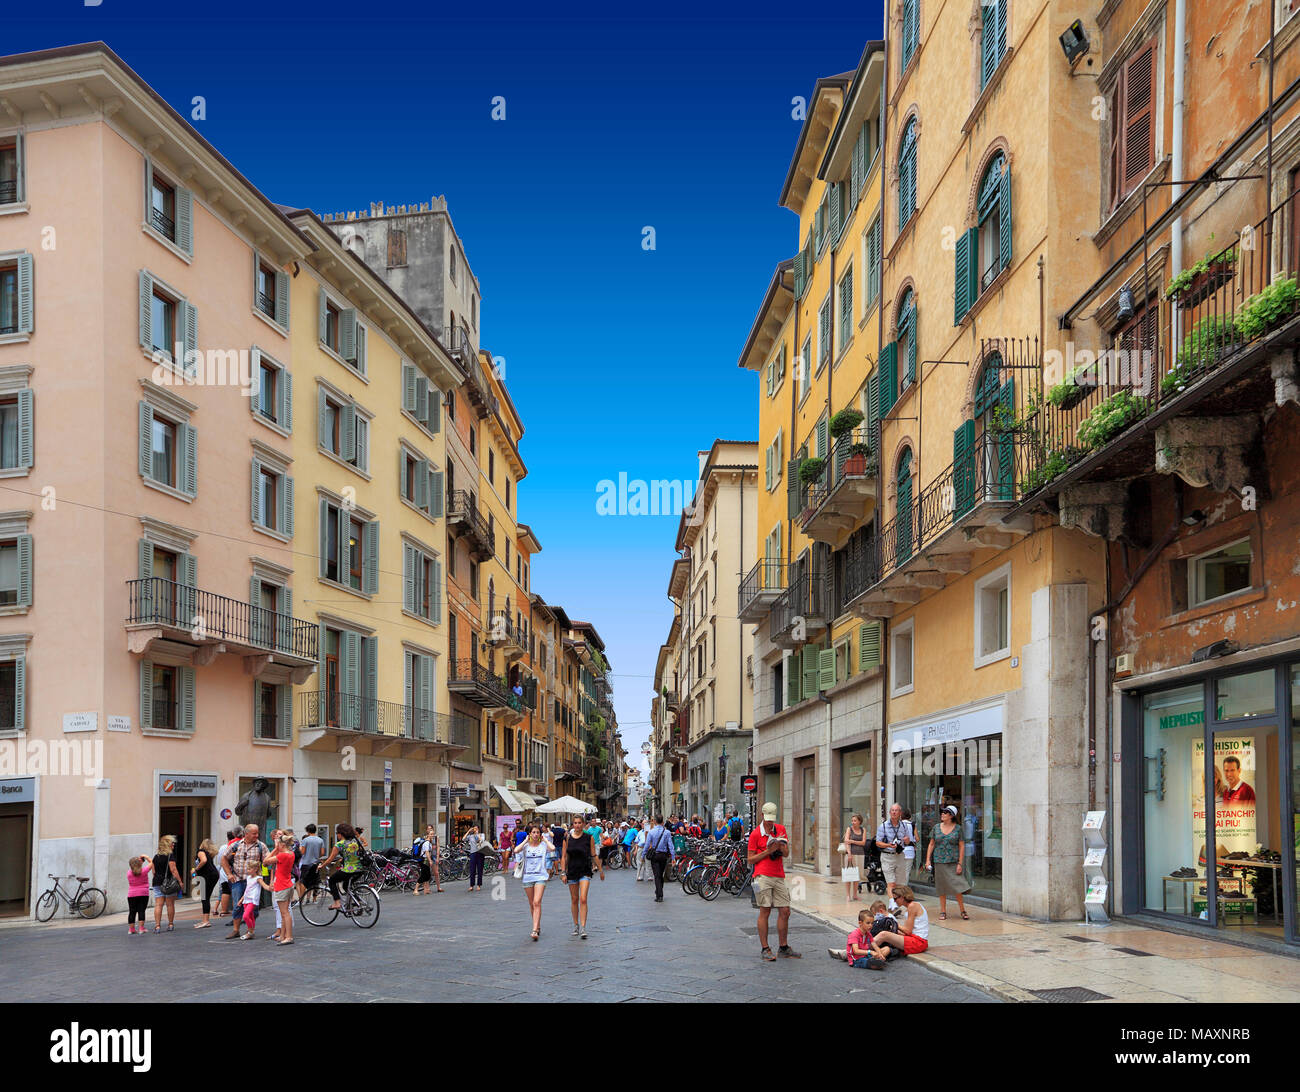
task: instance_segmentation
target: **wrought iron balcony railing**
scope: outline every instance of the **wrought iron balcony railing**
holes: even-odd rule
[[[454,533],[465,533],[472,551],[481,561],[495,554],[494,534],[486,519],[480,514],[473,494],[466,490],[453,490],[448,492],[446,509],[448,530]]]
[[[0,180],[0,204],[13,203],[17,201],[17,180]]]
[[[274,318],[276,313],[274,297],[259,291],[256,298],[257,308],[264,314],[269,317]]]
[[[788,563],[781,557],[768,557],[759,560],[743,579],[738,592],[738,615],[742,621],[753,622],[761,620],[776,599],[787,588]]]
[[[397,737],[413,742],[454,744],[451,731],[452,719],[449,715],[408,705],[383,701],[359,695],[327,691],[312,691],[299,695],[299,724],[301,728],[329,727],[372,735]]]
[[[175,223],[173,218],[168,216],[157,208],[150,208],[150,222],[153,228],[170,240],[175,240]]]
[[[522,711],[522,700],[510,692],[492,671],[473,658],[449,660],[448,688],[462,693],[488,708],[508,708]]]
[[[198,643],[222,642],[284,654],[308,661],[315,661],[318,656],[319,628],[316,623],[299,619],[242,601],[158,577],[127,581],[129,594],[128,625],[156,625],[185,632],[189,635],[180,639]]]

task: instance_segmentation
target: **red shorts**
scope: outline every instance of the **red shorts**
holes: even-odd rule
[[[903,940],[903,950],[905,954],[911,955],[923,952],[928,948],[928,940],[911,935],[904,935]]]

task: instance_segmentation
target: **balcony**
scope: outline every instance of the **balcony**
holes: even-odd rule
[[[471,554],[476,560],[481,561],[491,558],[495,551],[494,536],[489,525],[479,512],[473,494],[465,490],[453,490],[448,493],[446,511],[447,530],[451,534],[465,537]]]
[[[738,617],[742,622],[756,623],[765,618],[775,602],[786,589],[788,563],[783,559],[778,557],[760,559],[743,579],[738,594]]]
[[[158,232],[169,240],[175,241],[176,231],[174,219],[155,207],[150,208],[150,225]]]
[[[485,642],[492,647],[503,651],[507,665],[513,663],[523,655],[526,649],[526,643],[521,631],[514,624],[511,613],[508,609],[488,612],[484,618]]]
[[[1166,298],[1166,284],[1151,284],[1155,306],[1090,369],[1071,369],[1070,361],[1047,389],[1026,472],[1018,483],[1026,509],[1060,511],[1063,524],[1114,537],[1123,518],[1100,518],[1107,493],[1070,487],[1108,483],[1121,508],[1125,492],[1118,483],[1153,472],[1178,475],[1191,485],[1233,486],[1224,476],[1227,464],[1239,464],[1229,478],[1245,479],[1242,463],[1260,415],[1294,397],[1296,348],[1300,343],[1300,317],[1292,284],[1300,271],[1300,257],[1291,228],[1300,209],[1294,195],[1254,225],[1221,233],[1229,244],[1185,275],[1185,282],[1173,298]],[[1084,312],[1101,302],[1099,291],[1077,302],[1071,312]],[[1142,268],[1127,284],[1142,298]],[[1226,227],[1238,207],[1233,203],[1215,227]],[[1153,229],[1143,248],[1153,251],[1161,244]],[[1199,218],[1214,223],[1214,205]],[[1067,488],[1075,495],[1057,500]],[[1090,493],[1093,503],[1080,503]]]
[[[665,710],[671,712],[677,712],[679,705],[679,693],[675,690],[667,690],[662,694]]]
[[[256,293],[256,306],[260,312],[274,320],[276,312],[274,297],[260,291]]]
[[[481,420],[498,411],[499,401],[491,392],[491,386],[467,333],[462,327],[444,328],[442,341],[451,356],[460,366],[465,376],[464,390],[467,398]]]
[[[568,758],[557,764],[555,776],[557,781],[564,779],[576,779],[581,777],[581,763],[578,759]]]
[[[512,726],[521,722],[525,714],[523,699],[510,691],[502,680],[496,676],[486,667],[473,658],[449,661],[448,687],[451,692],[459,694],[490,712],[494,718],[508,726]]]
[[[343,747],[363,744],[363,753],[401,757],[429,758],[444,752],[456,752],[466,749],[473,741],[466,738],[453,716],[408,705],[382,701],[362,696],[337,692],[315,691],[298,695],[298,739],[300,748],[322,751],[340,751]]]
[[[791,649],[801,646],[826,630],[831,620],[830,583],[827,574],[819,571],[801,573],[792,579],[789,586],[773,604],[770,614],[770,635],[773,643],[782,648]]]
[[[155,577],[127,581],[129,602],[126,623],[129,652],[165,663],[207,666],[222,652],[245,657],[245,672],[266,682],[303,684],[317,668],[319,631],[317,624],[173,581]]]
[[[814,539],[832,544],[868,519],[874,511],[876,498],[878,462],[868,429],[860,428],[835,439],[819,476],[806,485],[800,523],[805,534]]]

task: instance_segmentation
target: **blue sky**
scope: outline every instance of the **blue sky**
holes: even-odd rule
[[[737,368],[738,355],[775,263],[796,250],[796,219],[776,204],[798,132],[790,100],[809,95],[816,77],[853,69],[867,39],[880,36],[880,4],[807,13],[785,3],[638,5],[612,15],[608,8],[525,4],[464,5],[469,18],[430,15],[422,3],[229,2],[179,14],[154,1],[56,2],[6,13],[5,53],[102,39],[186,117],[194,95],[207,99],[203,135],[273,200],[327,212],[445,197],[483,291],[482,344],[505,359],[507,385],[525,423],[522,451],[530,472],[520,489],[520,512],[544,545],[533,569],[533,590],[598,627],[613,665],[616,707],[629,753],[646,738],[655,659],[672,617],[666,590],[677,520],[673,517],[597,516],[597,483],[603,479],[695,479],[698,453],[716,438],[757,439],[758,376]],[[491,120],[493,97],[505,96],[506,121]],[[643,228],[654,228],[656,250],[642,249]]]

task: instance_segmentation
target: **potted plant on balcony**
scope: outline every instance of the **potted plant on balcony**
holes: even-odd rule
[[[1236,320],[1236,333],[1242,342],[1252,341],[1290,316],[1295,310],[1300,297],[1295,277],[1275,282],[1246,301]]]
[[[1234,272],[1237,259],[1237,248],[1234,244],[1216,253],[1210,251],[1199,261],[1181,272],[1171,280],[1165,292],[1166,299],[1177,299],[1184,308],[1199,302],[1231,278]],[[1209,238],[1212,244],[1214,237],[1212,233]]]
[[[1177,354],[1175,365],[1160,381],[1160,392],[1162,397],[1167,397],[1186,389],[1197,372],[1211,366],[1234,347],[1237,340],[1235,324],[1228,316],[1208,315],[1200,319],[1185,336]]]
[[[1078,443],[1086,449],[1094,449],[1101,446],[1147,413],[1147,403],[1138,395],[1128,390],[1120,390],[1096,406],[1080,425],[1077,432]]]
[[[860,441],[851,444],[848,450],[848,456],[845,462],[843,472],[844,476],[866,476],[868,460],[871,453],[870,444]]]
[[[1046,398],[1049,403],[1060,410],[1068,410],[1084,400],[1088,394],[1096,385],[1096,362],[1090,362],[1072,368],[1061,383],[1053,385],[1047,392]]]
[[[811,485],[821,477],[825,467],[825,459],[820,457],[807,457],[800,463],[799,472],[800,481],[805,486]]]
[[[829,432],[834,439],[840,440],[849,434],[863,422],[864,416],[858,409],[847,407],[831,417],[829,424]]]

